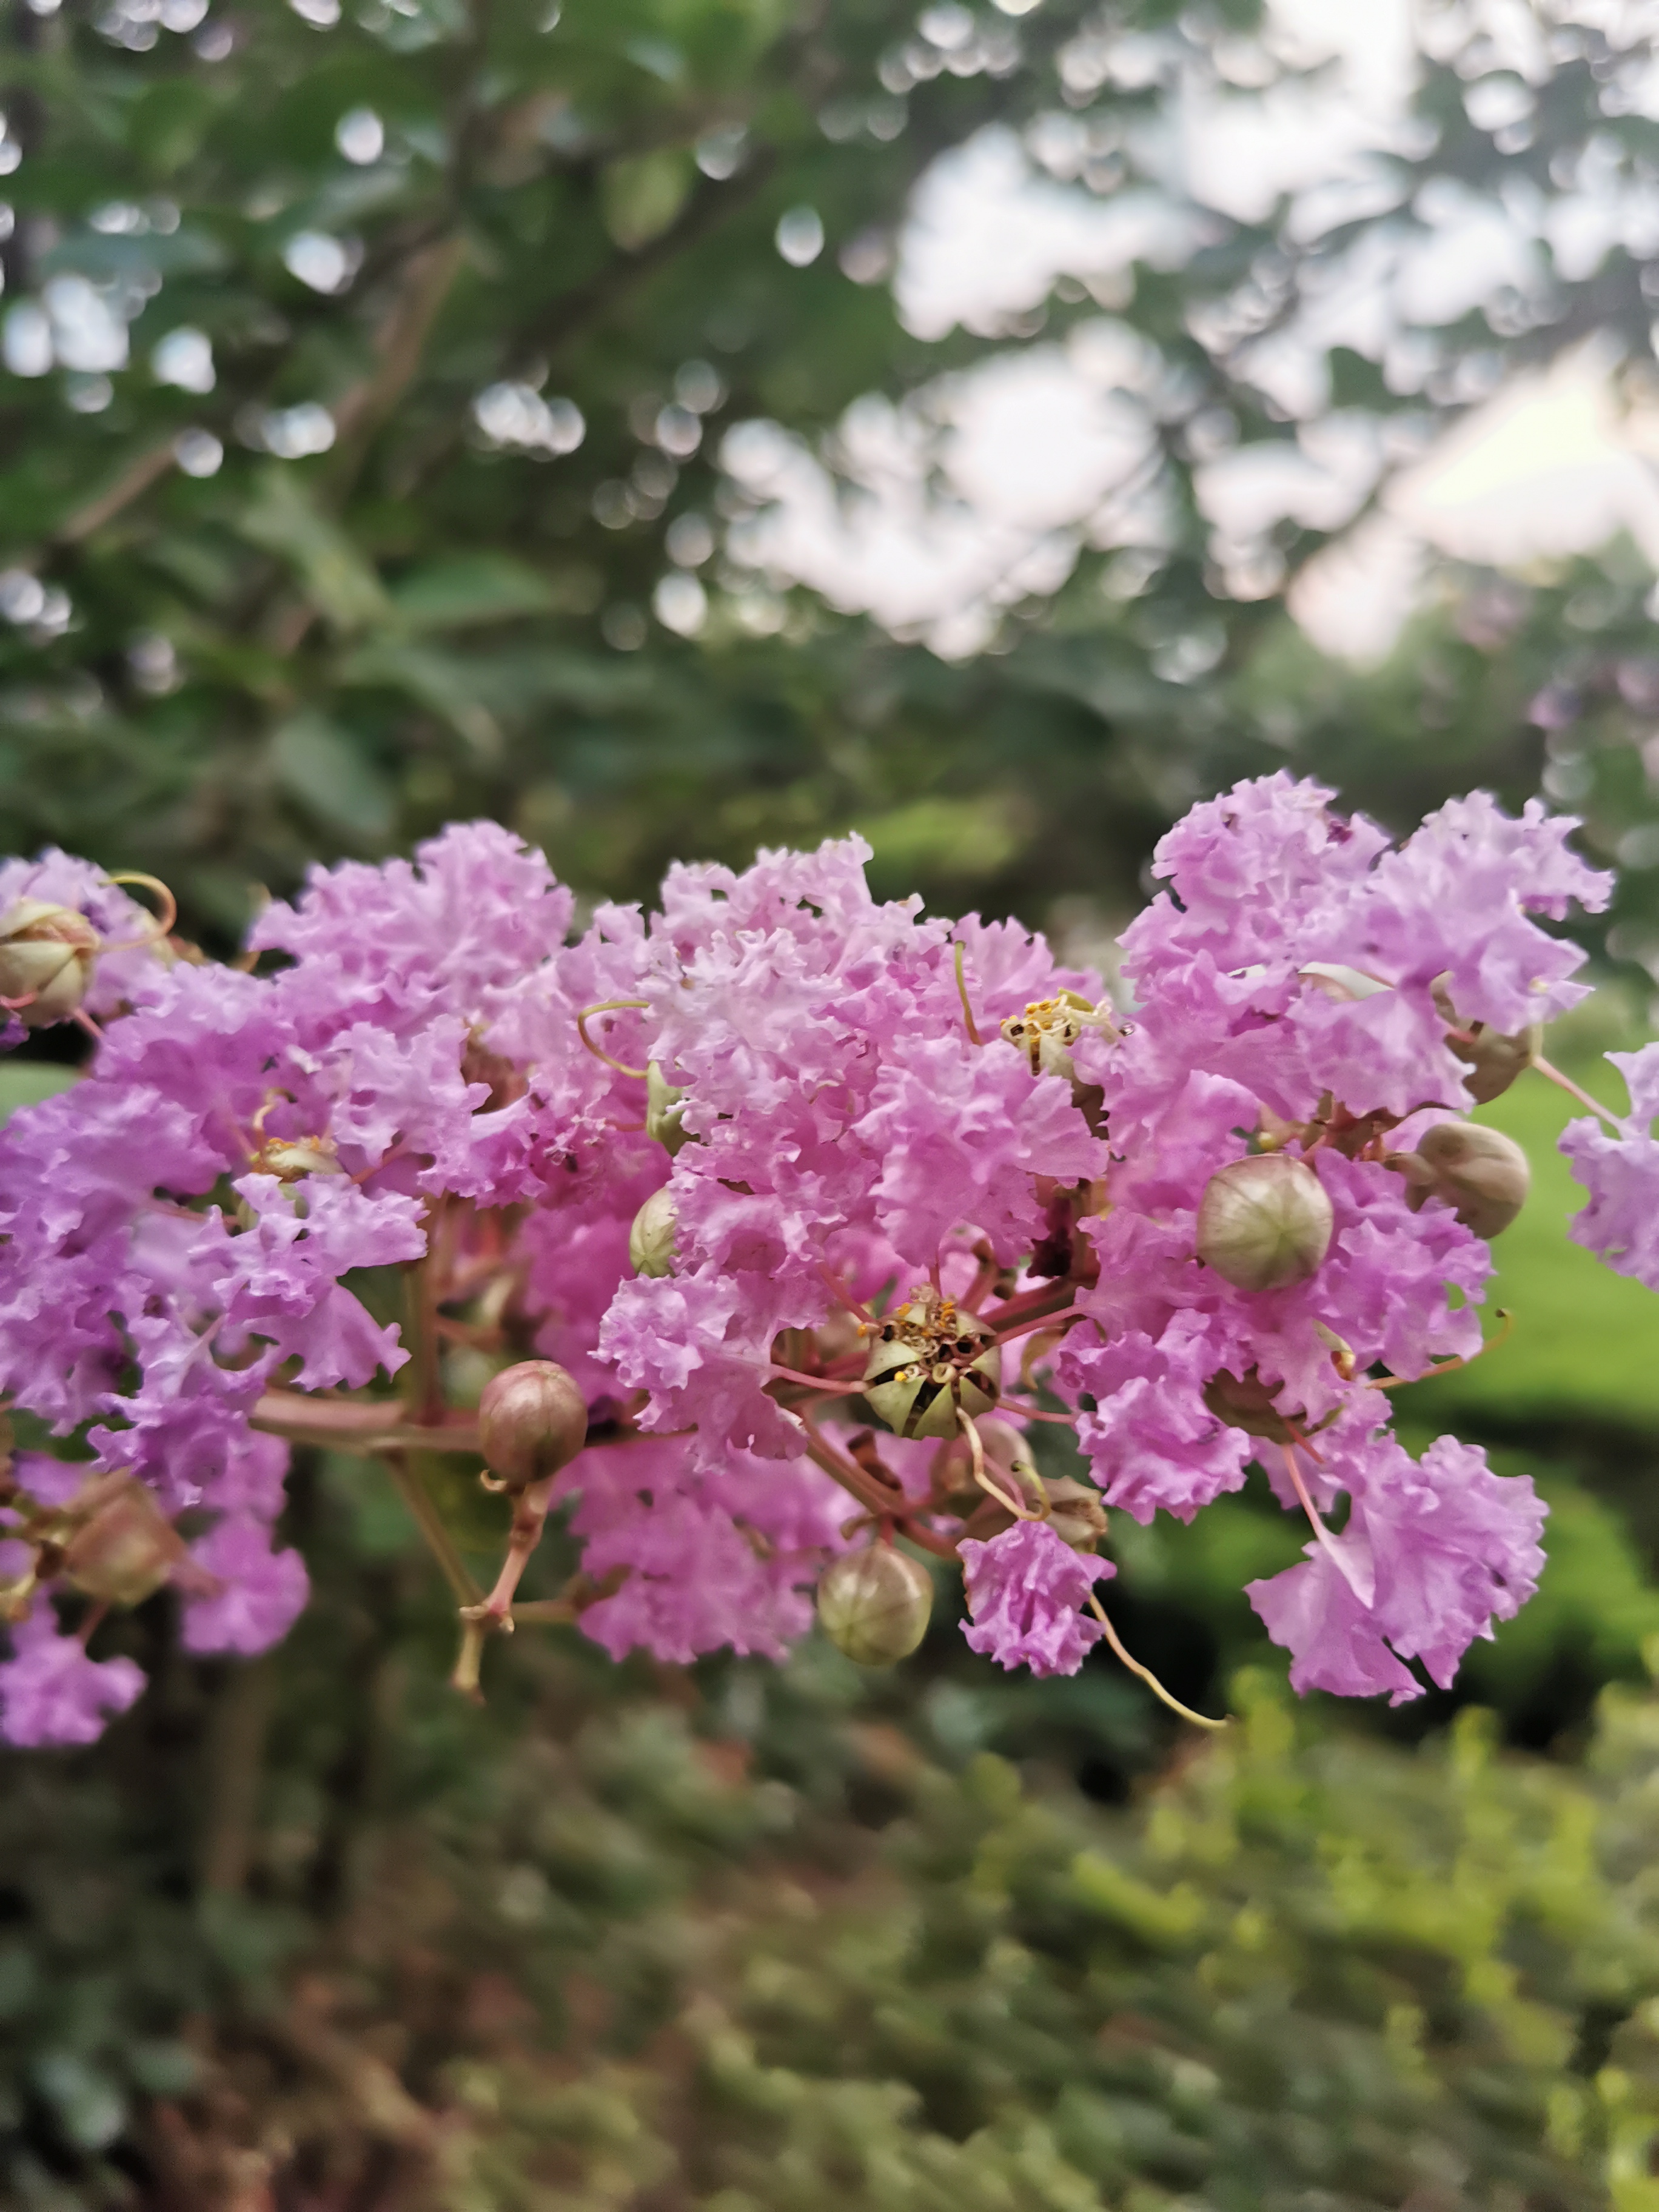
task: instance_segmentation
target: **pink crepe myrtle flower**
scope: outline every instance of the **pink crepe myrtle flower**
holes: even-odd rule
[[[988,1541],[964,1540],[960,1547],[971,1621],[963,1630],[971,1649],[992,1657],[1006,1670],[1024,1664],[1036,1675],[1073,1674],[1103,1632],[1099,1623],[1081,1613],[1095,1583],[1116,1573],[1111,1562],[1073,1551],[1045,1521],[1027,1518]]]
[[[0,866],[0,901],[42,896],[72,908],[96,939],[84,1005],[98,1038],[81,1081],[0,1130],[0,1388],[64,1453],[20,1455],[0,1506],[14,1561],[4,1729],[15,1741],[82,1741],[137,1692],[136,1671],[60,1633],[58,1569],[88,1478],[133,1476],[178,1528],[185,1649],[252,1654],[282,1638],[306,1599],[303,1563],[276,1535],[290,1449],[330,1437],[356,1449],[470,1449],[477,1432],[447,1398],[446,1344],[556,1361],[587,1407],[585,1448],[510,1496],[512,1532],[495,1589],[464,1610],[458,1680],[471,1687],[550,1510],[562,1512],[583,1561],[561,1607],[602,1648],[683,1663],[719,1647],[779,1659],[810,1627],[813,1584],[843,1549],[888,1532],[963,1566],[973,1649],[1041,1674],[1075,1671],[1105,1633],[1090,1601],[1115,1571],[1092,1543],[1108,1510],[1189,1518],[1262,1464],[1283,1506],[1310,1520],[1309,1558],[1250,1593],[1300,1686],[1413,1696],[1525,1599],[1539,1571],[1537,1500],[1449,1438],[1413,1462],[1388,1436],[1386,1385],[1478,1353],[1486,1245],[1401,1170],[1420,1117],[1462,1113],[1486,1038],[1522,1065],[1533,1027],[1580,997],[1578,949],[1541,925],[1607,892],[1568,845],[1569,821],[1474,797],[1444,806],[1401,843],[1284,773],[1197,805],[1157,848],[1161,893],[1123,938],[1127,1015],[1025,929],[873,898],[860,840],[668,872],[657,912],[602,905],[584,928],[542,859],[495,823],[454,825],[405,860],[319,869],[255,925],[252,971],[179,957],[123,889],[62,854]],[[1239,1288],[1198,1227],[1211,1179],[1263,1149],[1286,1154],[1329,1203],[1330,1237],[1272,1289]],[[1659,1284],[1649,1217],[1659,1061],[1634,1058],[1631,1121],[1564,1140],[1594,1195],[1573,1232],[1621,1268]],[[1035,1413],[1073,1422],[1099,1496],[1045,1491],[1020,1437]],[[650,1200],[658,1256],[634,1273],[629,1231]]]
[[[1651,1289],[1659,1289],[1659,1146],[1650,1131],[1659,1110],[1659,1044],[1649,1044],[1635,1053],[1605,1055],[1626,1079],[1632,1109],[1627,1118],[1606,1117],[1612,1132],[1589,1118],[1570,1122],[1559,1140],[1559,1148],[1571,1162],[1576,1177],[1589,1192],[1589,1201],[1571,1220],[1568,1231],[1574,1240],[1596,1254],[1614,1273],[1632,1277]]]

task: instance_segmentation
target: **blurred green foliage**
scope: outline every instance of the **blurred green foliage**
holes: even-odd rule
[[[921,21],[895,0],[313,0],[204,15],[196,0],[69,0],[44,15],[19,3],[0,29],[6,119],[5,362],[0,375],[0,846],[27,851],[46,838],[174,881],[191,927],[221,942],[240,931],[259,884],[286,890],[310,858],[403,847],[452,816],[485,811],[517,823],[584,891],[641,896],[685,845],[726,859],[857,823],[872,834],[884,884],[1039,920],[1061,893],[1126,912],[1152,837],[1199,791],[1285,759],[1325,767],[1394,818],[1476,780],[1519,797],[1540,766],[1528,701],[1552,679],[1616,698],[1641,590],[1570,580],[1516,603],[1497,586],[1426,623],[1375,681],[1320,666],[1286,625],[1273,586],[1322,541],[1289,519],[1245,547],[1222,541],[1194,504],[1194,471],[1235,443],[1294,466],[1302,450],[1256,348],[1295,335],[1308,384],[1404,451],[1491,386],[1493,374],[1605,326],[1629,340],[1634,392],[1651,319],[1639,263],[1620,245],[1572,280],[1540,260],[1532,286],[1403,336],[1384,367],[1325,341],[1306,310],[1357,257],[1432,239],[1438,210],[1531,191],[1544,217],[1590,167],[1638,187],[1655,128],[1621,90],[1634,61],[1595,29],[1562,30],[1547,53],[1540,127],[1477,125],[1464,92],[1497,67],[1476,21],[1441,11],[1409,132],[1376,164],[1372,210],[1311,233],[1287,198],[1250,221],[1191,204],[1160,118],[1176,94],[1225,102],[1285,64],[1254,43],[1257,0],[1193,9],[1138,0],[1098,21],[1082,0],[1055,0],[1017,17],[948,5]],[[727,428],[759,421],[812,444],[868,392],[897,404],[927,452],[942,451],[941,378],[1103,319],[1149,442],[1142,524],[1005,610],[987,653],[950,665],[732,558],[726,532],[764,504],[720,468]],[[1089,205],[1155,206],[1194,242],[1173,267],[1154,256],[925,344],[898,318],[889,288],[912,185],[934,159],[988,126],[1019,132]],[[651,611],[664,580],[707,594],[704,626],[684,637]],[[824,243],[806,264],[779,249],[801,219]]]

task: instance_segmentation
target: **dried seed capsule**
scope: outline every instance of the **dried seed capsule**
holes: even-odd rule
[[[995,1340],[985,1324],[930,1290],[915,1292],[908,1303],[896,1309],[878,1332],[866,1363],[865,1396],[875,1412],[896,1434],[949,1439],[959,1432],[958,1411],[971,1417],[993,1410],[1000,1393],[1001,1354]]]
[[[1459,1221],[1480,1237],[1491,1239],[1510,1225],[1519,1214],[1529,1190],[1530,1171],[1526,1154],[1514,1140],[1498,1130],[1466,1121],[1448,1121],[1432,1127],[1419,1141],[1416,1156],[1424,1168],[1407,1170],[1413,1187],[1410,1201],[1415,1210],[1432,1194],[1452,1206]]]
[[[677,1216],[670,1189],[665,1186],[651,1195],[640,1208],[629,1230],[629,1261],[635,1274],[649,1278],[665,1277],[672,1273],[676,1253]]]
[[[1334,1224],[1333,1204],[1312,1169],[1301,1160],[1279,1152],[1237,1160],[1212,1176],[1201,1198],[1197,1221],[1198,1257],[1234,1286],[1253,1292],[1277,1289],[1310,1279],[1329,1249]]]
[[[586,1406],[576,1382],[563,1368],[548,1360],[519,1362],[494,1376],[483,1389],[478,1406],[479,1448],[500,1487],[515,1492],[553,1474],[575,1457],[585,1443],[587,1426]]]
[[[46,1026],[71,1017],[81,1006],[89,983],[100,940],[91,923],[78,911],[54,902],[23,898],[0,915],[0,997],[12,1002],[26,1028]]]
[[[908,1555],[884,1543],[840,1556],[828,1567],[819,1583],[817,1601],[818,1616],[827,1637],[848,1656],[865,1667],[889,1666],[913,1653],[923,1639],[930,1616],[933,1586],[926,1568]]]

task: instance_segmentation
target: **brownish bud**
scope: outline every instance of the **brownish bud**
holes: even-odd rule
[[[477,1420],[481,1451],[500,1488],[516,1492],[558,1472],[582,1450],[588,1430],[586,1402],[574,1379],[562,1367],[547,1360],[518,1362],[494,1376],[481,1393]]]
[[[629,1260],[635,1274],[649,1278],[662,1278],[672,1273],[676,1253],[677,1215],[670,1189],[665,1186],[653,1194],[640,1208],[629,1230]]]
[[[61,1569],[74,1586],[93,1599],[124,1607],[137,1606],[160,1589],[188,1556],[185,1544],[161,1513],[149,1490],[131,1477],[118,1476],[93,1484],[82,1497],[94,1502],[92,1510],[65,1546]]]
[[[1222,1369],[1204,1386],[1202,1395],[1206,1407],[1224,1423],[1255,1437],[1282,1443],[1296,1442],[1301,1434],[1307,1417],[1301,1408],[1281,1413],[1275,1403],[1275,1391],[1261,1380],[1255,1365],[1241,1377]]]
[[[1468,1040],[1449,1036],[1447,1041],[1453,1054],[1466,1064],[1465,1085],[1476,1104],[1485,1104],[1502,1095],[1536,1058],[1542,1035],[1541,1024],[1510,1034],[1497,1032],[1479,1023],[1469,1024]]]
[[[1235,1161],[1212,1177],[1200,1200],[1197,1221],[1198,1257],[1235,1287],[1251,1291],[1274,1290],[1310,1279],[1329,1249],[1334,1224],[1333,1205],[1314,1170],[1303,1161],[1283,1153],[1271,1153]]]
[[[1521,1073],[1535,1060],[1542,1036],[1542,1024],[1534,1024],[1515,1033],[1499,1033],[1480,1021],[1465,1022],[1458,1016],[1442,979],[1431,987],[1435,1006],[1448,1024],[1447,1045],[1455,1056],[1465,1064],[1464,1083],[1475,1104],[1487,1104],[1507,1091]]]
[[[100,941],[92,924],[80,912],[54,902],[23,898],[0,915],[0,997],[11,1002],[26,1028],[44,1027],[71,1017],[81,1006],[91,978]]]
[[[884,1543],[837,1557],[826,1570],[818,1585],[817,1602],[819,1620],[830,1641],[855,1663],[872,1668],[890,1665],[915,1652],[925,1637],[931,1613],[933,1584],[926,1569],[910,1556]]]
[[[1108,1527],[1108,1517],[1098,1492],[1091,1486],[1066,1478],[1043,1479],[1042,1488],[1049,1505],[1048,1523],[1068,1546],[1078,1552],[1093,1553]]]
[[[1518,1144],[1498,1130],[1470,1122],[1454,1121],[1435,1125],[1420,1139],[1414,1158],[1421,1167],[1407,1166],[1413,1210],[1433,1194],[1452,1206],[1459,1221],[1480,1237],[1491,1239],[1510,1225],[1518,1215],[1529,1192],[1530,1171],[1526,1154]]]

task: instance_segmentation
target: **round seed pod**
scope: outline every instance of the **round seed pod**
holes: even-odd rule
[[[1310,1279],[1329,1249],[1334,1224],[1333,1205],[1314,1170],[1303,1161],[1281,1152],[1240,1159],[1218,1171],[1208,1182],[1200,1204],[1197,1222],[1198,1257],[1232,1285],[1251,1292],[1279,1289]]]
[[[928,1297],[898,1309],[876,1337],[866,1362],[865,1396],[874,1411],[897,1435],[947,1439],[959,1433],[958,1411],[973,1417],[994,1409],[1000,1394],[1001,1355],[994,1335],[981,1321]]]
[[[673,1273],[678,1218],[669,1188],[665,1186],[652,1194],[640,1208],[629,1230],[629,1260],[635,1274],[649,1278],[663,1278]]]
[[[1470,1122],[1455,1121],[1435,1125],[1420,1139],[1416,1155],[1427,1167],[1429,1181],[1414,1173],[1411,1204],[1419,1207],[1428,1195],[1437,1195],[1452,1206],[1460,1222],[1483,1238],[1491,1239],[1510,1225],[1519,1214],[1529,1190],[1530,1171],[1526,1154],[1514,1140],[1498,1130]]]
[[[0,997],[15,1002],[18,1016],[27,1029],[44,1027],[71,1017],[81,1006],[91,978],[99,945],[98,934],[83,914],[54,902],[23,898],[0,915]]]
[[[933,1584],[926,1569],[917,1561],[890,1546],[879,1544],[838,1557],[825,1571],[817,1588],[817,1606],[819,1620],[830,1641],[857,1664],[872,1668],[890,1665],[915,1652],[925,1635],[931,1613]]]
[[[494,1376],[483,1389],[479,1401],[477,1422],[481,1451],[500,1488],[516,1492],[555,1474],[576,1456],[586,1443],[587,1419],[586,1402],[574,1381],[562,1367],[548,1360],[516,1363]]]

